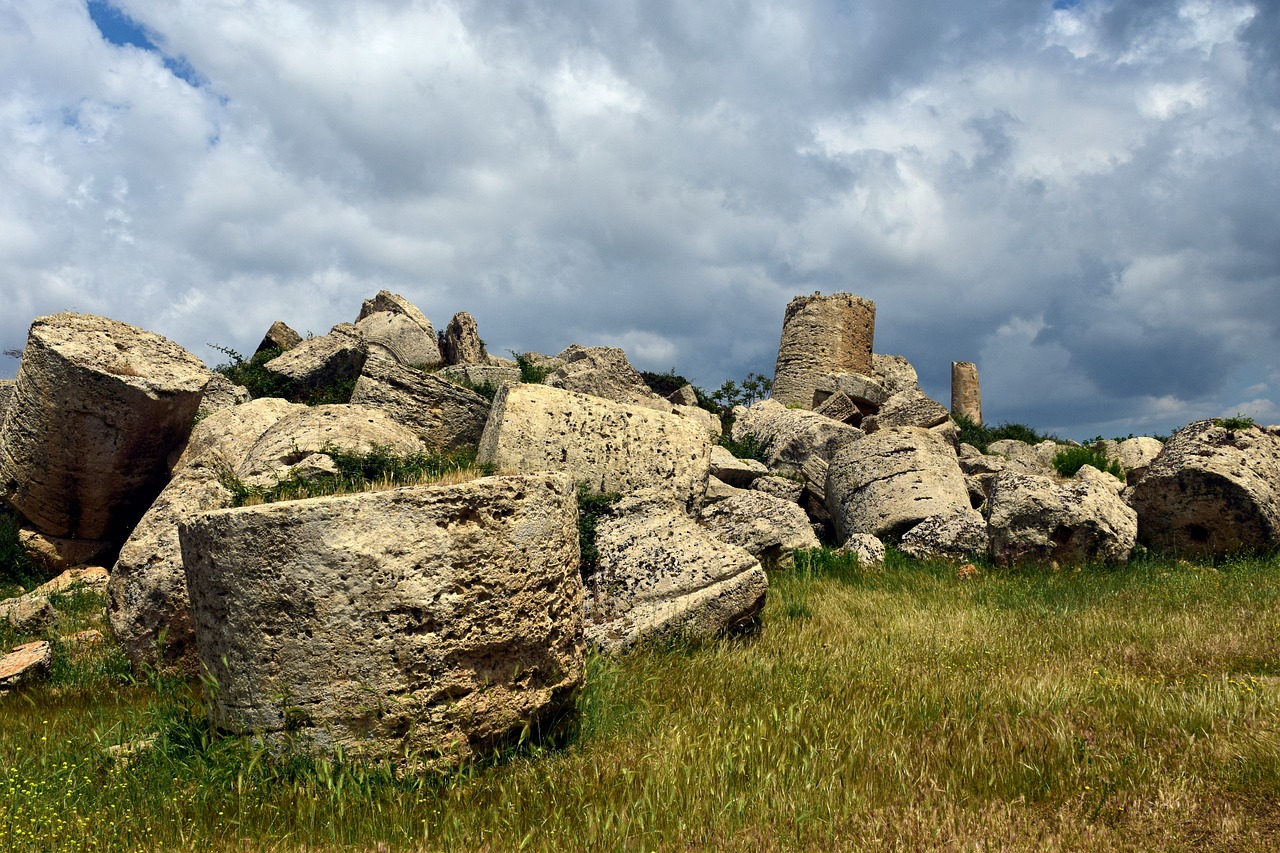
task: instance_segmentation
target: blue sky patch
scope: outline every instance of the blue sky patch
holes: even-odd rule
[[[149,36],[143,27],[115,6],[105,0],[88,0],[87,7],[91,19],[105,40],[116,46],[131,46],[155,53],[161,57],[166,68],[178,78],[197,88],[207,81],[182,57],[173,57],[165,54]]]

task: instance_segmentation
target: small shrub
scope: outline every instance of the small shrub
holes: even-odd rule
[[[1073,477],[1085,464],[1090,465],[1099,470],[1110,474],[1123,481],[1125,477],[1124,469],[1116,461],[1109,459],[1103,449],[1090,446],[1081,446],[1077,447],[1067,447],[1061,450],[1054,456],[1051,464],[1062,477]]]
[[[316,388],[308,388],[267,371],[264,366],[284,351],[278,348],[270,348],[255,354],[247,360],[238,352],[233,349],[209,343],[210,347],[228,356],[232,361],[213,368],[214,372],[220,373],[231,381],[246,388],[254,399],[269,397],[286,399],[292,402],[316,405],[348,403],[354,391],[356,379],[341,380],[333,384]]]
[[[675,373],[674,368],[664,373],[658,373],[642,371],[640,375],[650,390],[665,398],[686,385],[693,388],[698,406],[713,413],[719,414],[721,408],[701,388],[695,385],[684,377]]]
[[[596,533],[599,517],[609,515],[613,507],[620,499],[621,495],[609,492],[601,493],[594,492],[586,482],[578,484],[577,496],[580,555],[580,570],[585,579],[595,572],[599,554],[596,544]]]
[[[550,366],[536,364],[529,354],[510,351],[520,370],[522,383],[529,384],[542,384],[546,378],[553,370]]]
[[[1022,441],[1033,446],[1046,440],[1059,441],[1057,436],[1050,434],[1044,434],[1024,424],[1005,422],[996,427],[989,427],[984,424],[976,422],[966,416],[953,412],[952,418],[960,429],[960,442],[969,444],[985,454],[990,444],[996,441],[1010,439]]]
[[[749,373],[740,384],[731,380],[726,381],[718,390],[710,395],[710,400],[724,410],[730,410],[738,405],[749,406],[758,400],[764,399],[770,396],[772,388],[772,379],[757,373]]]
[[[725,431],[716,439],[716,443],[728,450],[732,455],[739,459],[748,459],[767,463],[768,453],[768,442],[753,433],[747,433],[739,440],[733,439],[729,431]]]
[[[1217,418],[1213,419],[1213,423],[1217,426],[1233,431],[1248,429],[1256,425],[1253,418],[1240,414],[1228,418]]]
[[[478,383],[471,381],[464,377],[454,377],[450,376],[448,380],[459,386],[475,393],[491,402],[495,399],[499,389],[499,385],[491,381],[486,381]]]

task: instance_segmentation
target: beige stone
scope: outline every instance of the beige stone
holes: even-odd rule
[[[0,423],[2,423],[4,418],[5,412],[16,389],[16,380],[4,379],[0,379]]]
[[[946,408],[919,391],[908,390],[895,394],[885,401],[877,413],[863,419],[862,428],[867,434],[882,429],[897,427],[911,427],[932,428],[947,424],[950,418]]]
[[[85,566],[63,570],[60,574],[31,591],[31,595],[48,595],[61,594],[78,590],[99,593],[105,592],[109,579],[109,572],[101,566]]]
[[[1136,482],[1164,448],[1164,444],[1157,439],[1145,436],[1139,436],[1120,441],[1104,440],[1099,443],[1109,459],[1120,464],[1130,482]]]
[[[539,471],[562,471],[597,491],[627,494],[644,488],[657,488],[683,506],[692,508],[705,493],[709,468],[710,442],[707,433],[695,423],[677,416],[544,385],[523,384],[500,389],[494,403],[479,446],[478,462],[493,464],[499,472],[528,473]]]
[[[694,407],[698,406],[698,399],[697,394],[692,385],[686,384],[672,393],[667,397],[668,401],[676,405]]]
[[[574,344],[562,351],[558,357],[564,363],[543,380],[548,385],[617,402],[669,412],[673,409],[671,404],[648,388],[641,375],[629,362],[623,350],[609,347],[584,347]]]
[[[786,308],[772,391],[772,398],[783,404],[797,404],[805,408],[812,408],[819,378],[832,373],[873,373],[872,351],[875,320],[875,306],[873,302],[843,292],[825,297],[819,294],[794,298]]]
[[[479,386],[487,383],[497,387],[510,384],[519,384],[521,380],[520,368],[514,364],[506,365],[488,364],[462,364],[443,367],[437,373],[440,377],[457,382]]]
[[[724,542],[699,526],[678,506],[650,491],[625,498],[615,506],[613,514],[598,521],[596,540],[599,557],[593,572],[587,576],[586,637],[591,644],[606,651],[621,651],[644,639],[663,639],[681,636],[706,637],[750,626],[763,606],[769,582],[757,559],[744,549]]]
[[[196,426],[172,478],[122,546],[107,587],[107,615],[116,638],[134,665],[165,663],[195,674],[199,672],[194,630],[178,534],[178,525],[199,512],[229,507],[233,496],[223,479],[238,470],[261,435],[289,414],[309,413],[308,407],[273,398],[263,398],[214,414]]]
[[[897,427],[878,431],[841,449],[832,460],[827,472],[826,503],[840,541],[855,533],[869,533],[879,537],[900,535],[930,516],[955,514],[970,507],[968,491],[954,451],[945,440],[925,429],[916,427]]]
[[[1055,470],[1052,465],[1052,460],[1063,447],[1058,443],[1048,440],[1033,445],[1014,439],[1005,439],[993,442],[988,447],[988,454],[1001,456],[1006,460],[1005,469],[1016,472],[1048,475],[1053,474]]]
[[[265,334],[255,351],[255,355],[271,349],[288,350],[301,343],[303,339],[301,335],[282,321],[275,321]]]
[[[486,365],[488,361],[488,355],[483,341],[479,335],[477,325],[473,316],[467,312],[456,313],[446,328],[440,335],[440,350],[444,363],[448,365],[463,365],[467,364]]]
[[[476,445],[481,437],[490,408],[490,401],[471,391],[443,378],[404,366],[386,358],[372,356],[367,362],[351,396],[351,403],[364,405],[384,411],[400,423],[416,431],[426,447],[436,451]]]
[[[29,527],[22,527],[18,534],[19,541],[29,558],[38,565],[49,571],[59,571],[91,562],[112,547],[112,543],[108,541],[53,537],[41,533]]]
[[[574,483],[561,474],[485,478],[455,485],[407,488],[203,513],[180,526],[180,535],[202,659],[219,686],[210,700],[212,716],[220,727],[332,755],[339,748],[352,758],[385,759],[411,767],[445,768],[484,755],[572,712],[584,677],[583,607]]]
[[[17,379],[16,389],[0,429],[0,494],[41,532],[54,537],[121,541],[168,480],[168,455],[185,443],[211,373],[198,358],[163,337],[107,318],[76,314],[58,314],[36,319],[32,324]]]
[[[430,327],[423,329],[411,318],[403,314],[391,312],[378,312],[365,317],[355,324],[355,328],[364,338],[371,354],[376,354],[402,365],[424,368],[432,368],[442,363],[439,342]]]
[[[862,414],[873,413],[892,395],[885,389],[882,379],[862,374],[852,373],[833,373],[818,377],[815,392],[815,400],[820,404],[833,395],[843,395],[856,405]]]
[[[214,373],[210,378],[204,389],[204,394],[196,416],[197,420],[202,420],[217,411],[246,403],[251,399],[251,395],[247,388],[236,384],[221,374]]]
[[[858,429],[810,411],[786,408],[775,399],[765,399],[747,407],[736,408],[732,435],[735,440],[744,441],[753,436],[765,445],[765,463],[770,470],[799,474],[808,460],[817,456],[827,462],[841,446],[860,440],[864,434]]]
[[[886,548],[882,541],[877,537],[871,534],[861,533],[855,533],[850,535],[842,545],[839,550],[856,555],[860,568],[873,569],[883,567],[886,557]]]
[[[951,411],[957,415],[964,417],[978,424],[982,424],[981,396],[977,368],[973,362],[951,362]]]
[[[817,548],[820,544],[813,530],[807,515],[797,504],[757,491],[747,491],[704,508],[699,515],[700,522],[721,540],[742,547],[766,565],[791,565],[793,552],[797,549]]]
[[[315,389],[349,381],[355,382],[368,356],[369,346],[364,336],[351,324],[335,325],[328,334],[307,339],[264,364],[263,370],[302,389]]]
[[[763,492],[772,496],[798,504],[801,500],[801,496],[804,489],[804,484],[796,480],[778,476],[768,476],[755,479],[750,486],[751,490]]]
[[[1140,541],[1157,551],[1193,559],[1273,547],[1280,538],[1280,437],[1255,426],[1233,431],[1208,419],[1190,424],[1173,435],[1129,493],[1128,501],[1137,512]]]
[[[703,498],[704,505],[721,501],[742,493],[747,490],[726,483],[713,475],[708,477],[707,488]]]
[[[886,397],[907,391],[920,391],[917,372],[907,359],[902,356],[875,353],[873,357],[873,375],[878,378]]]
[[[737,459],[724,446],[712,445],[710,457],[710,473],[727,484],[744,489],[749,488],[754,480],[769,473],[768,468],[756,459]]]
[[[926,518],[903,535],[898,546],[900,550],[909,555],[921,559],[934,559],[962,563],[986,554],[988,549],[986,521],[976,510],[966,508],[952,514]]]
[[[991,556],[998,565],[1057,562],[1062,565],[1103,562],[1110,563],[1127,561],[1131,553],[1137,533],[1137,515],[1119,497],[1113,488],[1090,478],[1062,481],[1049,476],[1007,470],[996,478],[990,497],[988,527]]]
[[[0,601],[0,622],[7,624],[9,628],[17,634],[33,635],[42,633],[53,627],[57,619],[57,613],[47,595],[32,593]]]
[[[838,421],[856,426],[862,420],[863,414],[851,398],[839,391],[823,399],[815,408],[814,412]]]
[[[24,685],[47,671],[52,662],[52,647],[48,641],[37,641],[14,647],[11,651],[0,657],[0,693]]]
[[[272,424],[253,445],[236,471],[237,477],[250,485],[268,487],[289,476],[294,466],[313,455],[322,453],[331,446],[350,453],[367,453],[378,447],[400,455],[423,452],[427,449],[414,429],[399,423],[384,411],[364,405],[334,404],[304,408],[289,414]]]

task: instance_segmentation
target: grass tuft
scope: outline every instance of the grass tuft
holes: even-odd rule
[[[1109,458],[1105,451],[1101,447],[1081,446],[1067,446],[1058,451],[1052,459],[1051,464],[1061,477],[1072,477],[1085,465],[1090,465],[1100,471],[1111,474],[1123,482],[1125,478],[1125,471],[1119,463]]]

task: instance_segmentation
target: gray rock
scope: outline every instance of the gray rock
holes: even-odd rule
[[[711,443],[706,432],[695,423],[677,416],[544,385],[523,384],[500,389],[494,403],[479,446],[478,463],[491,463],[501,472],[563,471],[597,491],[627,494],[645,488],[659,488],[681,505],[692,509],[706,491]]]
[[[488,753],[572,710],[584,679],[583,607],[574,483],[564,475],[485,478],[455,485],[416,487],[202,513],[181,526],[180,535],[196,624],[200,659],[219,684],[209,710],[219,727],[331,755],[339,749],[357,759],[385,759],[408,767],[447,768]]]
[[[1099,443],[1109,459],[1116,462],[1123,468],[1129,481],[1135,483],[1143,475],[1150,464],[1164,448],[1164,444],[1157,439],[1145,436],[1139,436],[1120,441],[1104,440]]]
[[[701,523],[721,540],[742,547],[766,565],[789,565],[792,561],[792,553],[797,549],[817,548],[820,544],[810,524],[808,516],[797,504],[756,491],[747,491],[704,508],[699,516]]]
[[[839,450],[827,471],[826,504],[840,542],[853,533],[870,533],[879,537],[900,535],[930,516],[955,514],[970,507],[968,491],[954,451],[943,439],[925,429],[916,427],[898,427],[878,431]]]
[[[606,347],[584,347],[574,344],[562,351],[558,356],[564,363],[544,380],[545,384],[582,394],[586,394],[617,402],[671,412],[671,404],[650,390],[639,373],[630,363],[622,349]]]
[[[1048,440],[1032,445],[1013,439],[1006,439],[993,442],[988,446],[988,453],[1004,457],[1006,461],[1005,469],[1015,472],[1050,475],[1054,474],[1052,459],[1063,449],[1061,444]]]
[[[446,328],[440,335],[440,353],[446,365],[462,365],[466,364],[485,365],[489,362],[484,342],[480,338],[475,318],[467,312],[456,313]]]
[[[1127,561],[1135,543],[1138,517],[1111,488],[1092,478],[1064,481],[1047,476],[1007,470],[996,478],[989,502],[988,531],[991,555],[997,564],[1007,565],[1025,562],[1071,564]]]
[[[327,335],[307,339],[263,365],[263,369],[277,378],[293,383],[302,388],[311,389],[330,386],[343,382],[356,380],[368,356],[369,346],[364,337],[352,324],[335,325]]]
[[[953,514],[927,518],[903,535],[898,546],[901,551],[920,559],[938,559],[961,563],[987,552],[988,546],[986,522],[980,513],[971,509],[965,509]]]
[[[168,456],[186,441],[210,373],[198,358],[165,338],[107,318],[76,314],[59,314],[36,319],[32,324],[13,393],[0,430],[0,494],[43,534],[61,538],[122,541],[168,480]]]
[[[799,504],[804,490],[804,484],[792,479],[776,476],[759,477],[753,481],[750,488],[793,503]]]
[[[53,627],[57,620],[57,614],[47,595],[29,593],[18,597],[0,601],[0,622],[7,624],[9,628],[17,634],[25,634],[30,635],[43,633]]]
[[[480,440],[490,408],[489,400],[446,379],[401,365],[387,358],[371,357],[366,363],[352,395],[350,402],[382,410],[402,424],[415,430],[430,450],[448,450],[467,445],[476,445]]]
[[[289,414],[309,411],[307,407],[272,398],[263,398],[214,414],[197,425],[170,481],[124,543],[107,585],[107,615],[115,635],[134,666],[164,663],[191,673],[199,673],[194,630],[178,534],[178,525],[200,512],[228,507],[233,496],[222,479],[239,468],[256,442],[267,429]]]
[[[754,459],[739,459],[722,446],[712,444],[710,458],[710,473],[725,483],[740,488],[749,488],[752,482],[762,476],[768,475],[769,471],[764,464]]]
[[[907,359],[901,356],[878,354],[873,354],[873,374],[878,377],[886,395],[890,396],[907,391],[920,391],[917,372]]]
[[[298,333],[282,321],[275,321],[265,334],[255,351],[255,355],[271,349],[288,350],[301,343],[303,339]]]
[[[856,555],[860,567],[870,569],[882,567],[886,557],[886,548],[879,538],[871,534],[861,533],[855,533],[850,535],[842,545],[839,550]]]
[[[625,498],[615,506],[614,514],[598,521],[596,543],[599,555],[595,570],[587,577],[586,634],[589,643],[605,651],[620,651],[643,639],[660,639],[681,636],[705,637],[751,625],[762,608],[769,581],[757,560],[743,548],[725,543],[699,526],[677,506],[652,492]]]
[[[676,405],[694,407],[698,407],[698,400],[697,395],[692,385],[687,384],[668,395],[667,400]]]
[[[788,408],[773,399],[765,399],[745,408],[736,408],[732,435],[735,440],[744,441],[753,436],[764,444],[766,451],[765,463],[770,470],[798,474],[802,473],[805,463],[815,457],[828,462],[841,447],[861,439],[864,435],[860,430],[810,411]]]
[[[1154,550],[1194,559],[1268,547],[1280,540],[1280,438],[1256,426],[1233,431],[1208,420],[1194,422],[1173,435],[1129,493],[1129,502],[1137,512],[1140,540]]]

